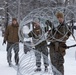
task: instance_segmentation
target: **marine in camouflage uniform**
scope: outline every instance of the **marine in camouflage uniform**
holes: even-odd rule
[[[35,55],[36,56],[36,66],[37,66],[37,69],[35,71],[41,71],[41,51],[43,55],[43,61],[44,61],[45,71],[48,70],[47,66],[48,67],[48,58],[47,58],[48,57],[48,49],[47,49],[47,43],[46,40],[43,40],[42,42],[38,43],[40,40],[39,39],[40,39],[40,37],[42,37],[42,30],[38,23],[34,22],[32,24],[33,25],[33,31],[32,31],[28,34],[29,35],[29,37],[32,37],[32,39],[35,46],[35,50],[36,50]],[[43,38],[42,39],[44,39],[45,37],[43,36]],[[38,44],[37,44],[38,43]],[[46,56],[47,56],[47,57]]]
[[[72,33],[69,31],[70,27],[66,25],[64,22],[64,16],[63,16],[63,13],[59,12],[56,15],[60,23],[57,28],[58,30],[56,31],[56,29],[53,28],[52,30],[52,33],[50,36],[53,34],[56,39],[62,39],[62,41],[57,41],[58,40],[52,39],[52,42],[50,43],[49,48],[50,48],[50,58],[51,58],[52,65],[55,66],[55,68],[62,73],[62,75],[64,75],[64,66],[63,65],[64,64],[64,55],[65,55],[65,49],[66,49],[66,41],[69,38],[70,34]],[[65,34],[67,34],[65,35]],[[54,34],[55,34],[55,35]],[[63,36],[64,36],[64,37]],[[62,38],[63,37],[63,38]]]

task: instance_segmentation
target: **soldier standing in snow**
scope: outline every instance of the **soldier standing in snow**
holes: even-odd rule
[[[4,40],[3,43],[5,43],[6,44],[6,41],[7,41],[7,48],[6,51],[7,51],[7,61],[8,61],[10,67],[11,66],[11,56],[13,55],[11,53],[12,52],[12,49],[9,48],[14,44],[15,44],[15,46],[17,46],[13,48],[15,53],[15,57],[14,57],[15,58],[15,61],[17,66],[19,61],[19,55],[18,55],[18,52],[19,52],[19,44],[17,42],[19,42],[18,29],[19,28],[19,25],[16,18],[15,18],[12,19],[12,24],[7,26],[6,31],[5,31]],[[17,48],[16,47],[17,47]]]
[[[37,51],[35,53],[36,59],[36,63],[37,69],[34,71],[41,71],[41,52],[44,54],[43,57],[43,58],[45,69],[46,72],[48,69],[48,58],[45,57],[44,55],[46,55],[48,57],[48,54],[47,44],[46,40],[43,41],[38,44],[36,44],[40,41],[38,41],[40,38],[42,34],[42,30],[40,26],[37,22],[32,22],[33,27],[33,31],[29,32],[29,35],[28,33],[29,37],[32,37],[33,41],[34,45],[35,43],[35,48]],[[44,40],[44,35],[43,38]]]
[[[62,41],[58,41],[54,39],[51,38],[52,40],[49,46],[50,50],[50,56],[51,60],[53,67],[54,65],[56,69],[62,73],[62,75],[64,75],[64,65],[63,67],[64,62],[64,58],[66,46],[66,41],[69,37],[71,33],[69,30],[69,26],[65,24],[64,20],[64,16],[62,12],[58,12],[56,15],[57,18],[60,24],[59,24],[55,30],[54,26],[52,30],[52,34],[53,34],[56,39],[60,39],[62,38],[62,39]],[[63,39],[62,37],[65,35],[66,33],[66,35]],[[50,36],[52,36],[51,34]],[[51,26],[51,25],[50,24],[50,26]],[[56,35],[54,35],[54,34],[55,34]]]

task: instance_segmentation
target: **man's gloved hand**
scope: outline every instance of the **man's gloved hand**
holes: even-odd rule
[[[6,40],[3,40],[3,45],[6,44]]]
[[[18,41],[21,43],[23,43],[23,41],[21,40]]]
[[[66,48],[67,48],[69,47],[65,44],[61,47]]]

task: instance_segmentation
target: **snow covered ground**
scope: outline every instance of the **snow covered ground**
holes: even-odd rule
[[[72,48],[66,50],[65,61],[64,65],[65,75],[76,75],[76,47],[72,47]],[[71,36],[67,42],[67,45],[72,45],[76,44],[76,43],[72,37]]]
[[[6,59],[7,59],[6,56],[6,45],[2,45],[3,39],[1,36],[1,31],[0,33],[0,75],[17,75],[15,70],[11,67],[9,67]]]
[[[12,67],[9,67],[6,59],[6,45],[2,45],[3,39],[0,35],[0,75],[17,75],[17,74],[16,70]],[[76,75],[76,59],[75,58],[76,54],[75,56],[76,47],[74,47],[66,50],[65,61],[64,65],[65,75]],[[67,45],[72,45],[76,43],[71,36],[67,42]],[[0,34],[1,36],[1,32]]]

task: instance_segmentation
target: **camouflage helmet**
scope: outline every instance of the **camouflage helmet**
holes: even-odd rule
[[[56,15],[57,18],[61,17],[59,18],[64,18],[64,16],[62,12],[57,12]]]

